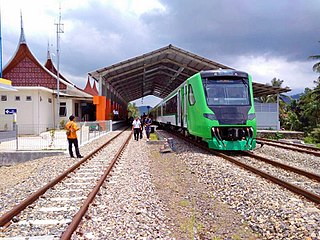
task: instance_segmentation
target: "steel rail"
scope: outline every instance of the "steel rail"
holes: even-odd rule
[[[121,133],[125,131],[127,129],[125,129],[110,139],[81,160],[72,166],[64,172],[41,188],[32,194],[24,200],[15,206],[10,210],[4,214],[0,217],[0,226],[2,227],[6,225],[10,222],[12,218],[22,212],[23,210],[34,202],[41,196],[49,189],[51,188],[61,181],[68,175],[93,156],[121,134]]]
[[[281,145],[283,143],[276,143],[263,140],[259,140],[258,142],[257,140],[257,143],[261,143],[261,142],[265,144],[273,146],[282,148],[291,150],[305,153],[310,154],[317,156],[320,156],[320,152],[317,152],[305,149],[298,148],[289,146]]]
[[[302,148],[307,149],[318,151],[320,151],[320,148],[315,147],[301,144],[287,142],[283,141],[279,141],[270,139],[262,138],[255,138],[259,141],[263,141],[276,143],[283,144],[287,145],[294,146]]]
[[[242,152],[243,155],[246,155],[253,158],[258,159],[274,166],[280,167],[284,169],[285,170],[291,171],[302,175],[309,178],[317,181],[320,182],[320,175],[315,174],[310,172],[304,171],[306,170],[299,169],[295,167],[272,160],[262,156],[249,152]]]
[[[235,164],[242,167],[243,168],[255,173],[262,177],[275,183],[297,194],[299,194],[303,196],[309,200],[315,203],[320,204],[320,195],[315,194],[307,190],[301,188],[295,185],[289,183],[280,179],[260,170],[243,163],[228,155],[211,150],[209,150],[213,153],[218,156],[222,157]]]
[[[203,144],[193,141],[192,140],[174,132],[169,131],[172,133],[182,139],[206,151],[210,152],[227,160],[237,165],[258,175],[291,191],[295,193],[303,196],[307,199],[317,204],[320,204],[320,195],[315,194],[307,190],[301,188],[297,186],[284,181],[267,173],[239,161],[235,158],[227,155],[221,152],[216,151],[208,148],[208,147]]]
[[[83,217],[86,213],[91,203],[94,199],[97,193],[99,192],[100,188],[110,173],[113,167],[128,144],[132,136],[132,131],[131,133],[125,142],[120,148],[112,160],[110,164],[106,169],[103,175],[99,180],[96,185],[90,193],[80,209],[74,217],[72,221],[62,235],[60,239],[63,240],[69,240],[74,232],[78,227]]]

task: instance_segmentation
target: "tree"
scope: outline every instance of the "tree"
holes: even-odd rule
[[[138,107],[134,104],[136,103],[129,103],[127,109],[128,113],[128,117],[133,117],[138,116],[140,115]]]
[[[312,91],[312,93],[314,97],[314,99],[318,102],[320,102],[320,76],[317,81],[314,81],[314,82],[316,85],[315,89]]]
[[[315,100],[316,95],[314,94],[314,90],[308,89],[306,89],[305,93],[300,98],[298,105],[300,118],[303,128],[305,132],[309,132],[319,124],[320,116],[320,106],[319,101]]]
[[[314,64],[313,67],[313,71],[316,71],[314,72],[320,73],[320,62],[318,62]],[[309,59],[320,60],[320,55],[312,55],[314,56],[309,56]],[[318,81],[320,81],[320,75],[318,78]]]
[[[265,103],[275,103],[277,99],[277,95],[275,94],[271,94],[273,95],[262,96],[258,98],[259,101]],[[271,86],[281,88],[284,81],[284,80],[277,79],[275,76],[271,81],[271,85]],[[280,94],[280,99],[285,96],[286,97],[285,95]],[[270,84],[267,83],[267,85],[270,85]]]
[[[319,124],[320,112],[320,75],[317,80],[313,82],[316,84],[316,88],[309,92],[310,96],[309,97],[310,100],[307,105],[308,108],[306,108],[305,114],[309,117],[312,124],[308,126],[314,128],[319,128]],[[318,62],[313,65],[313,71],[319,73],[320,73],[320,62]],[[314,56],[309,56],[309,60],[310,59],[320,60],[320,55],[312,55]]]

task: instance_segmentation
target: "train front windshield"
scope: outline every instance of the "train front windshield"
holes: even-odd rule
[[[205,91],[207,103],[209,106],[228,105],[250,105],[249,92],[249,86],[247,80],[241,79],[203,79],[203,83]]]

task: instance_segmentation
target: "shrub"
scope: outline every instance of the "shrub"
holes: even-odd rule
[[[312,130],[309,136],[313,139],[314,143],[320,143],[320,124],[318,124],[317,127]]]
[[[66,120],[61,120],[60,123],[60,127],[59,125],[60,129],[64,129],[65,128]]]

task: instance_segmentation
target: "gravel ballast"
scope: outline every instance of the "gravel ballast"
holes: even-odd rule
[[[145,139],[138,141],[131,141],[111,176],[104,185],[93,205],[88,210],[86,219],[74,235],[72,239],[320,239],[320,211],[318,206],[282,188],[240,168],[216,156],[210,155],[193,146],[174,138],[175,152],[165,153],[159,153],[161,145],[145,143]],[[65,156],[59,156],[35,160],[9,167],[0,167],[0,174],[5,177],[0,182],[1,202],[1,214],[30,194],[30,190],[35,190],[73,164],[75,160]],[[101,144],[114,133],[96,140],[80,149],[82,155],[86,155],[95,147]],[[274,152],[261,149],[257,151],[271,156]],[[162,133],[166,138],[172,136]],[[296,157],[288,156],[289,160]]]

